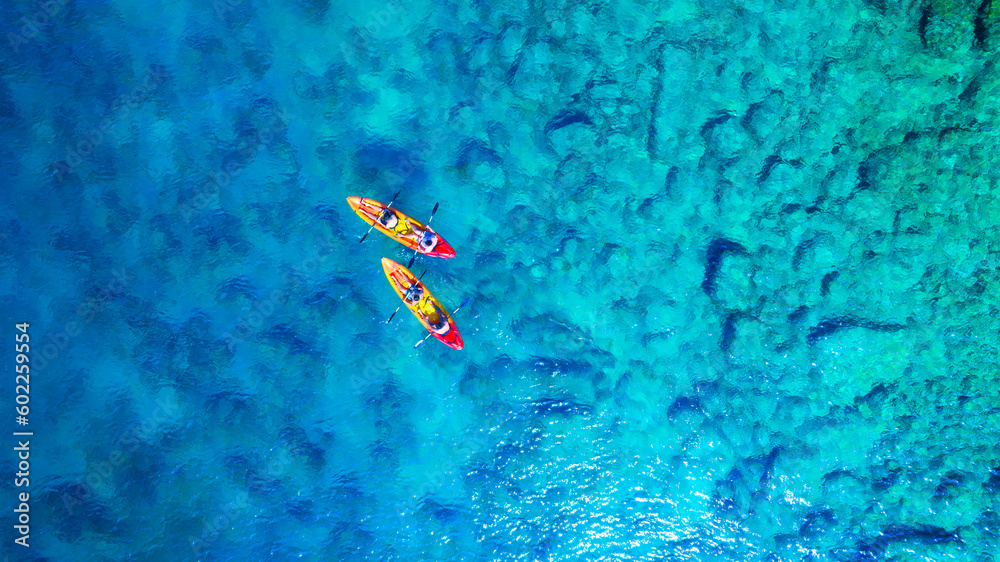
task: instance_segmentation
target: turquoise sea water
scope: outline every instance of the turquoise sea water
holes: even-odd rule
[[[57,0],[51,3],[9,2],[0,24],[0,168],[3,172],[0,242],[4,430],[31,431],[30,487],[15,487],[15,436],[2,443],[2,554],[10,560],[760,561],[993,560],[1000,545],[998,350],[998,195],[1000,6],[991,2],[841,3],[699,0],[660,3],[600,2],[149,2]],[[413,350],[425,332],[406,310],[384,323],[398,303],[378,263],[382,256],[406,263],[410,253],[377,232],[358,244],[366,228],[343,200],[353,194],[386,201],[401,190],[395,206],[423,221],[439,201],[433,225],[458,251],[455,260],[418,259],[413,269],[448,307],[473,298],[456,316],[466,347],[456,352],[432,340]],[[32,346],[29,424],[15,424],[15,322],[28,322]],[[17,492],[30,491],[30,548],[15,544]]]

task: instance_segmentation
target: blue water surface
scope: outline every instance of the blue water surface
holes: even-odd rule
[[[16,487],[16,436],[2,441],[2,551],[8,560],[755,561],[993,560],[1000,545],[997,336],[1000,320],[998,8],[994,3],[742,0],[481,2],[55,1],[10,3],[0,13],[0,172],[0,293],[4,431],[31,431],[30,486]],[[406,264],[411,252],[375,231],[359,244],[367,228],[344,201],[355,194],[387,202],[398,191],[395,207],[431,224],[458,252],[451,261],[419,257],[412,268],[447,307],[472,299],[455,317],[466,346],[458,352],[432,340],[414,349],[426,332],[399,304],[378,263],[383,256]],[[19,322],[30,323],[30,412],[26,426],[15,421],[15,336]],[[30,492],[30,548],[15,543],[19,492]]]

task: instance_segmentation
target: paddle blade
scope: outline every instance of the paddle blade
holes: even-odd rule
[[[406,267],[409,269],[412,265],[414,262],[416,256],[416,252],[411,258],[408,263]]]
[[[361,243],[365,240],[368,235],[368,232],[366,232],[359,241],[359,243]],[[370,233],[370,230],[369,231]]]
[[[463,307],[471,301],[471,297],[467,297],[453,312],[452,314],[456,313]]]
[[[396,313],[395,311],[388,319],[386,322],[386,324],[389,324],[395,315]],[[398,312],[398,309],[397,310]]]
[[[434,215],[438,209],[439,207],[439,203],[440,202],[436,203],[433,209],[431,214]]]

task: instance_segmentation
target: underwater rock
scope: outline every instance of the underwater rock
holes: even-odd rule
[[[548,121],[544,128],[545,135],[548,135],[555,131],[576,123],[581,123],[587,125],[593,125],[592,121],[584,112],[577,110],[567,110],[562,111]]]
[[[824,275],[821,282],[821,296],[828,296],[830,292],[830,287],[834,281],[836,281],[840,276],[840,272],[836,270]]]
[[[702,286],[703,291],[711,297],[715,295],[716,288],[715,284],[719,269],[723,259],[727,253],[746,254],[746,250],[740,243],[723,238],[712,239],[706,251],[706,261]]]
[[[990,469],[990,476],[983,482],[982,487],[992,493],[997,493],[1000,489],[1000,465]]]
[[[740,317],[740,313],[730,313],[725,319],[721,328],[721,332],[718,346],[723,351],[728,351],[731,346],[736,334],[736,326]]]
[[[806,337],[807,343],[814,344],[821,339],[831,335],[841,329],[854,327],[870,329],[881,332],[894,332],[905,328],[906,326],[895,323],[878,323],[864,320],[851,316],[844,316],[821,321],[821,322],[812,328],[810,330]]]
[[[957,532],[949,532],[940,527],[927,525],[915,526],[896,524],[892,524],[882,530],[879,536],[873,540],[862,542],[852,560],[858,562],[866,562],[880,560],[884,555],[886,550],[892,543],[907,540],[914,540],[926,545],[948,542],[962,542]]]

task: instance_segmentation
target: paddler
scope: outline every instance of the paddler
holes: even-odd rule
[[[444,312],[440,309],[434,301],[430,301],[431,306],[432,306],[437,314],[437,321],[432,321],[430,316],[424,313],[422,309],[417,309],[420,314],[430,327],[432,331],[440,335],[445,335],[450,331],[451,327]]]
[[[398,223],[398,219],[395,214],[389,208],[385,208],[381,213],[378,218],[379,223],[384,227],[388,229],[394,229]]]
[[[421,230],[413,226],[404,217],[402,226],[404,230],[398,231],[396,227],[399,226],[399,219],[391,209],[385,208],[380,214],[377,219],[380,224],[387,229],[394,231],[399,238],[412,240],[416,242],[424,253],[432,251],[436,246],[439,240],[438,236],[429,227],[425,230]]]
[[[415,283],[407,288],[404,294],[404,299],[407,304],[416,305],[423,297],[424,290],[419,284]]]

